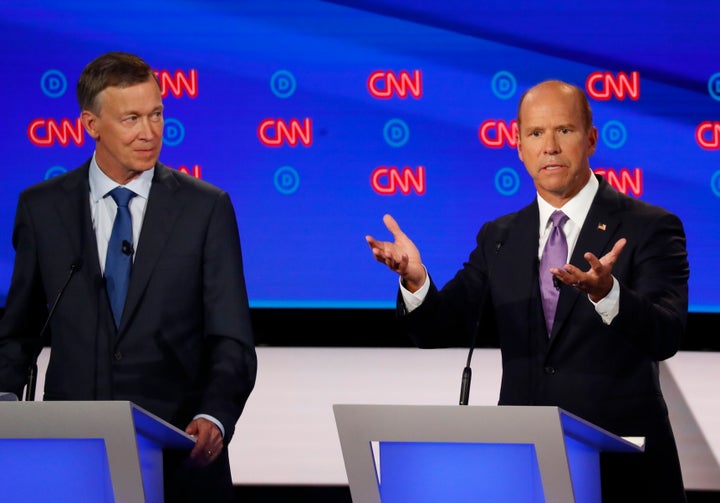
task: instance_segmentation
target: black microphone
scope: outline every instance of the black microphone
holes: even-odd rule
[[[472,334],[470,345],[465,368],[463,369],[460,394],[459,405],[468,405],[469,399],[471,379],[472,375],[471,362],[474,349],[480,329],[480,320],[482,316],[489,289],[489,285],[486,277],[486,287],[482,294],[478,316],[475,327]],[[495,254],[498,255],[504,243],[502,239],[495,242]]]
[[[134,253],[134,249],[132,243],[126,240],[122,241],[121,249],[122,253],[126,255],[131,255]]]
[[[54,314],[55,310],[61,299],[74,274],[82,268],[82,260],[78,259],[71,264],[69,273],[65,282],[60,289],[51,307],[47,317],[38,337],[38,346],[34,353],[28,371],[25,397],[25,401],[33,401],[35,397],[35,392],[37,380],[37,361],[42,350],[42,346],[41,342],[44,335]]]
[[[490,287],[486,280],[485,290],[483,292],[479,306],[479,311],[471,338],[470,345],[465,368],[463,369],[460,394],[459,405],[468,405],[469,399],[471,379],[472,375],[471,362],[474,349],[480,329],[480,323],[485,307],[485,303],[488,293]],[[496,249],[496,253],[502,245],[500,241]]]
[[[472,377],[471,361],[476,341],[480,328],[480,316],[479,316],[474,330],[472,335],[471,342],[467,358],[466,365],[462,373],[460,396],[459,405],[468,405],[469,399],[471,379]]]

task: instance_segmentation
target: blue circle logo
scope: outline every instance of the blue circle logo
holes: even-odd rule
[[[297,191],[300,183],[300,178],[298,172],[293,168],[289,166],[284,166],[275,171],[274,177],[274,184],[279,193],[285,194],[291,194]]]
[[[184,140],[185,132],[183,124],[178,119],[165,119],[164,124],[163,143],[169,146],[177,146]]]
[[[42,92],[47,96],[51,98],[57,98],[63,96],[67,89],[67,81],[63,73],[57,70],[48,70],[42,75],[40,84]]]
[[[297,86],[295,78],[291,72],[284,70],[279,70],[272,75],[270,85],[272,93],[277,97],[283,99],[287,98],[293,95]]]
[[[399,119],[390,119],[385,125],[383,131],[383,135],[386,142],[393,147],[400,147],[406,144],[409,139],[409,128],[405,122]]]
[[[46,180],[62,174],[66,173],[67,171],[64,167],[60,166],[51,166],[46,172],[44,177]]]
[[[709,78],[708,83],[708,91],[711,97],[716,101],[720,101],[720,73],[715,73]]]
[[[711,184],[710,182],[711,189],[715,195],[715,196],[720,197],[720,171],[717,171],[712,175],[711,180]]]
[[[627,137],[627,132],[625,127],[621,122],[614,120],[610,120],[602,127],[601,136],[603,141],[610,149],[619,149],[626,143]]]
[[[498,170],[495,175],[494,180],[495,188],[501,195],[510,196],[516,194],[520,187],[520,178],[517,172],[513,168],[505,167]]]
[[[491,87],[493,94],[500,99],[508,99],[515,95],[517,88],[517,82],[513,74],[507,71],[499,71],[492,77]]]

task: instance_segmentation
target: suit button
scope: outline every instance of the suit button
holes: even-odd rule
[[[550,375],[555,374],[556,371],[555,368],[550,366],[547,366],[543,368],[545,373]]]
[[[118,361],[122,359],[123,358],[123,354],[119,351],[116,351],[113,356],[116,361]]]

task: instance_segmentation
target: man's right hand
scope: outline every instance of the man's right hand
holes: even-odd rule
[[[421,260],[419,251],[412,241],[404,234],[397,223],[391,215],[387,214],[383,216],[383,222],[392,235],[394,242],[384,241],[379,241],[367,234],[366,239],[376,260],[385,264],[393,271],[401,276],[404,287],[413,292],[417,291],[423,284],[426,278],[426,272]]]

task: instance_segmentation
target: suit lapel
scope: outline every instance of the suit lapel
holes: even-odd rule
[[[518,338],[528,337],[527,343],[533,345],[534,336],[540,329],[545,335],[538,280],[538,265],[539,213],[536,201],[519,210],[510,220],[502,220],[495,236],[496,241],[490,243],[491,249],[488,253],[490,268],[489,275],[493,283],[492,287],[497,297],[493,300],[507,306],[512,306],[512,314],[528,317],[528,324],[531,328],[527,334],[516,334]]]
[[[535,202],[522,209],[518,214],[511,232],[504,243],[499,255],[506,257],[507,263],[498,262],[501,272],[500,277],[504,277],[506,281],[524,291],[526,285],[536,286],[533,290],[539,296],[539,286],[537,286],[537,263],[539,218],[537,203]],[[528,264],[528,267],[518,267],[518,264]]]
[[[586,218],[569,262],[582,270],[587,270],[589,265],[582,255],[588,251],[600,258],[611,249],[621,224],[617,211],[619,207],[616,191],[604,179],[600,177],[600,186]],[[556,322],[553,328],[553,335],[559,330],[568,318],[573,306],[584,294],[573,288],[564,286],[561,290],[557,308]]]
[[[76,170],[72,171],[63,183],[62,187],[65,193],[56,208],[62,222],[70,243],[73,248],[73,260],[82,262],[82,276],[91,280],[101,276],[98,254],[97,243],[90,213],[88,173],[89,161]]]
[[[127,320],[131,318],[139,303],[143,293],[154,270],[162,256],[164,248],[176,220],[180,214],[181,208],[173,196],[179,185],[177,181],[172,175],[170,169],[159,163],[157,164],[154,175],[135,258],[125,306],[119,331],[120,335],[126,328]]]

